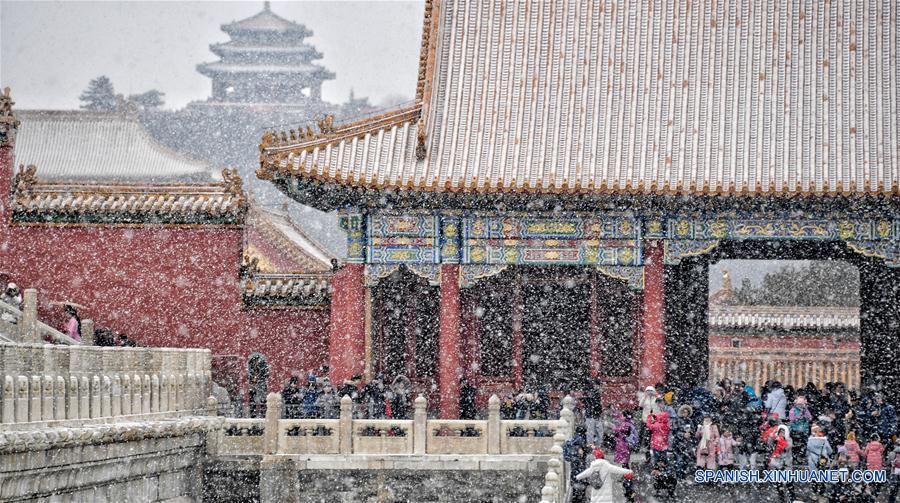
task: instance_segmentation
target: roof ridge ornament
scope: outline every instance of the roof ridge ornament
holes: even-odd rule
[[[36,173],[37,167],[34,165],[28,165],[27,168],[24,164],[20,164],[18,172],[15,174],[14,185],[15,198],[20,199],[27,198],[31,188],[37,183],[37,178]]]
[[[317,125],[321,133],[327,135],[335,133],[334,121],[334,117],[331,113],[320,120],[316,122]]]
[[[0,146],[8,146],[13,147],[15,143],[15,138],[18,127],[21,124],[12,108],[15,103],[11,98],[11,89],[7,86],[0,95]]]
[[[222,175],[224,183],[224,188],[225,192],[232,195],[240,207],[245,211],[247,204],[247,199],[242,189],[242,180],[236,168],[226,168],[222,170]]]

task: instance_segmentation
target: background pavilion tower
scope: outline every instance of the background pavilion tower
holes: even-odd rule
[[[322,59],[322,54],[304,40],[314,34],[306,26],[280,17],[272,12],[269,2],[265,2],[263,10],[252,17],[224,25],[221,29],[229,35],[231,41],[211,45],[210,50],[220,57],[220,61],[198,65],[198,71],[212,79],[212,101],[222,102],[251,103],[319,104],[321,100],[321,88],[323,81],[333,79],[336,75],[312,61]]]

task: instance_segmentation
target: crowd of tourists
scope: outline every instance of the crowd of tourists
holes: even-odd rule
[[[377,376],[370,382],[364,384],[360,375],[344,381],[340,386],[334,386],[327,375],[328,367],[323,367],[318,373],[311,371],[304,377],[296,375],[289,377],[282,390],[283,417],[287,419],[335,419],[339,417],[341,398],[348,395],[351,399],[351,410],[354,417],[369,419],[407,419],[411,418],[412,402],[412,384],[406,376],[400,375],[387,384],[381,376]]]
[[[888,501],[894,501],[900,488],[900,444],[897,440],[897,416],[895,407],[886,400],[879,385],[867,387],[860,393],[848,389],[841,383],[828,383],[823,390],[812,384],[796,389],[774,381],[766,383],[758,393],[750,385],[725,379],[711,389],[703,387],[679,393],[660,384],[649,386],[638,394],[637,408],[630,410],[603,407],[599,398],[599,388],[585,392],[576,411],[576,433],[564,448],[567,461],[571,464],[573,502],[585,501],[585,490],[592,486],[589,468],[601,458],[607,478],[616,473],[626,474],[634,459],[640,459],[658,497],[674,498],[679,485],[694,484],[696,470],[752,469],[757,470],[886,470],[888,484],[812,484],[812,496],[823,501],[874,501],[884,491]],[[796,486],[785,482],[774,487],[780,498],[793,501]],[[597,490],[591,501],[610,501]],[[624,480],[626,499],[631,489],[631,480]]]

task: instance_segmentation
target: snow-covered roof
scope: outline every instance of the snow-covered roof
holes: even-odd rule
[[[330,301],[330,274],[313,274],[309,275],[291,274],[257,274],[244,280],[242,295],[247,304],[270,305],[274,304],[283,305],[289,305],[314,306],[326,304]]]
[[[219,62],[206,63],[198,65],[198,69],[202,74],[219,73],[240,73],[263,74],[270,73],[279,74],[315,74],[319,73],[326,76],[322,78],[333,78],[333,74],[320,65],[304,63],[276,64],[272,63],[268,64],[259,64],[227,63],[219,61]]]
[[[785,306],[715,305],[711,304],[709,309],[708,318],[710,329],[737,328],[790,330],[795,329],[844,330],[858,330],[860,325],[859,308],[824,306],[813,306],[809,307],[795,306]]]
[[[533,0],[497,3],[456,0],[426,1],[417,113],[401,121],[387,122],[359,133],[339,127],[310,139],[281,140],[278,135],[265,137],[262,176],[284,180],[302,178],[358,187],[413,189],[427,191],[645,194],[798,195],[900,194],[899,50],[900,32],[894,0],[860,0],[852,2],[820,2],[812,0],[657,2],[638,0],[613,3],[590,0]]]
[[[312,36],[313,32],[303,25],[283,18],[275,14],[271,11],[269,2],[265,2],[263,11],[245,19],[222,25],[222,30],[230,34],[238,32],[265,32],[288,33],[295,33],[299,36],[306,37]]]
[[[251,204],[248,225],[272,246],[285,256],[285,258],[297,266],[297,270],[269,271],[285,273],[307,273],[328,272],[332,269],[331,260],[336,258],[330,251],[308,235],[301,227],[295,224],[287,214],[255,204]],[[250,245],[256,245],[251,238]],[[267,257],[258,257],[263,260]]]
[[[33,166],[20,166],[14,179],[12,204],[13,219],[20,222],[99,224],[238,224],[243,221],[246,205],[246,197],[242,189],[242,181],[235,170],[223,170],[223,182],[191,183],[123,183],[48,181],[38,178],[39,168]]]
[[[20,122],[14,154],[16,164],[33,165],[38,167],[41,178],[50,180],[135,181],[210,181],[214,179],[212,167],[207,163],[191,159],[158,143],[133,116],[123,113],[101,113],[81,111],[38,111],[16,110]]]

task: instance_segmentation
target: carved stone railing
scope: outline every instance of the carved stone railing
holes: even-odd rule
[[[559,429],[559,421],[537,420],[511,420],[502,422],[502,430],[500,438],[500,453],[505,454],[520,454],[536,452],[548,452],[553,444],[553,437]]]
[[[210,451],[220,455],[301,455],[334,454],[400,455],[440,454],[445,455],[491,455],[506,454],[547,455],[552,453],[555,440],[571,437],[570,425],[573,418],[571,399],[567,397],[560,412],[561,420],[504,421],[500,419],[499,400],[495,395],[490,398],[487,420],[428,420],[426,416],[427,403],[422,395],[415,400],[413,420],[377,419],[352,419],[351,400],[345,396],[341,401],[340,419],[281,419],[282,404],[280,395],[272,392],[267,398],[267,414],[265,419],[226,419],[214,442],[210,442]]]
[[[265,419],[246,419],[224,418],[221,428],[215,432],[218,441],[210,443],[215,447],[215,453],[219,455],[239,455],[262,454],[265,446]]]
[[[0,420],[6,428],[26,429],[66,425],[141,420],[201,413],[206,414],[210,385],[210,355],[208,350],[184,349],[95,347],[87,346],[60,346],[41,344],[0,344]]]
[[[325,419],[321,420],[311,419],[301,419],[297,420],[279,420],[278,444],[281,450],[292,453],[305,454],[338,454],[340,450],[339,437],[340,421],[336,419]]]
[[[774,380],[797,387],[805,386],[809,381],[822,388],[826,382],[841,382],[852,388],[858,388],[860,381],[860,355],[858,349],[820,349],[780,348],[776,350],[757,348],[710,348],[709,365],[709,378],[711,383],[715,383],[724,378],[746,382],[757,390],[767,381]]]
[[[426,453],[431,454],[488,454],[487,421],[463,420],[428,420],[427,425]]]
[[[353,453],[362,454],[413,454],[413,420],[353,420],[352,442]]]

